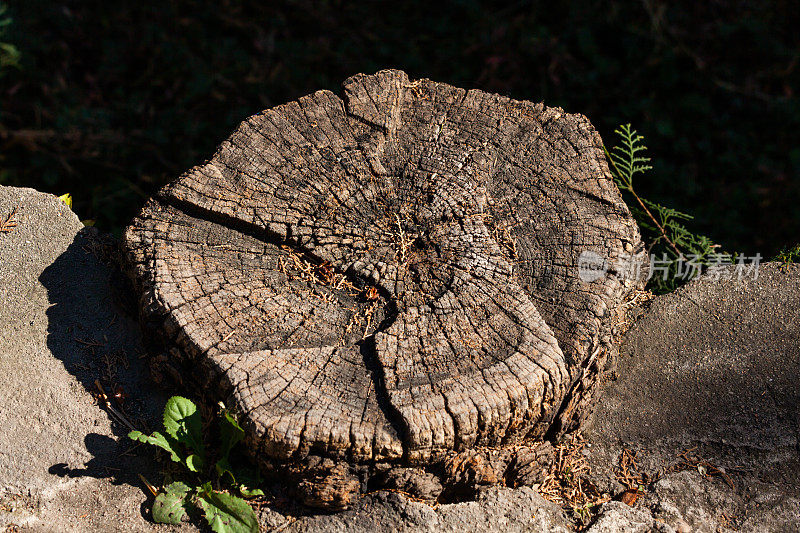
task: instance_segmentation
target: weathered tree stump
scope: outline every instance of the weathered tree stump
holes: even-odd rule
[[[592,283],[578,279],[578,256],[592,250],[611,264],[641,247],[639,232],[609,174],[599,136],[585,117],[527,102],[425,80],[409,81],[404,72],[390,70],[346,80],[343,99],[325,90],[247,118],[206,164],[193,168],[150,200],[125,233],[133,274],[140,290],[143,321],[162,338],[164,352],[154,363],[178,378],[205,386],[209,401],[225,400],[242,414],[251,451],[263,461],[297,462],[312,454],[350,465],[393,462],[405,465],[433,464],[464,450],[508,445],[572,428],[590,408],[594,387],[611,353],[614,321],[620,302],[638,285],[611,269]],[[351,487],[337,465],[337,485]]]

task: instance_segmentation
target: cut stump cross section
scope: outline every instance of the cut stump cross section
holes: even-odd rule
[[[579,279],[578,259],[582,251],[593,251],[611,265],[629,256],[642,261],[640,234],[609,173],[599,136],[585,117],[527,102],[425,80],[410,81],[402,71],[390,70],[346,79],[343,98],[323,90],[246,119],[206,163],[190,170],[151,199],[124,234],[128,255],[141,298],[142,320],[160,337],[165,354],[154,365],[205,388],[208,402],[223,400],[242,415],[251,452],[263,460],[292,459],[312,454],[354,462],[425,463],[468,448],[504,446],[573,428],[590,409],[596,385],[613,351],[613,324],[621,302],[642,284],[611,268],[591,283]]]

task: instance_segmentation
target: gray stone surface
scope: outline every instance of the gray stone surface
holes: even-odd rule
[[[535,491],[526,487],[515,490],[493,486],[481,494],[476,501],[432,507],[423,503],[415,502],[397,493],[381,492],[364,498],[358,507],[337,515],[303,518],[293,523],[286,531],[316,533],[368,533],[380,531],[423,532],[467,532],[478,531],[488,533],[540,532],[565,533],[572,530],[569,523],[558,506],[544,499]]]
[[[132,444],[121,437],[128,430],[115,423],[96,404],[90,393],[96,379],[119,383],[132,397],[127,408],[131,418],[144,424],[166,400],[148,385],[138,359],[141,352],[137,326],[117,305],[113,271],[101,261],[98,243],[68,208],[54,196],[27,189],[0,187],[0,217],[4,218],[17,207],[17,227],[0,237],[0,429],[0,528],[12,524],[36,531],[141,531],[153,529],[144,516],[146,498],[135,472],[154,476],[151,463],[123,454]]]
[[[675,529],[656,520],[649,510],[632,507],[624,503],[616,501],[611,501],[603,505],[599,518],[592,525],[586,533],[617,533],[621,532],[632,533],[649,533],[655,531],[660,531],[666,533],[673,533]]]
[[[695,531],[714,531],[732,524],[749,530],[770,531],[797,530],[800,525],[798,498],[800,494],[800,463],[798,456],[798,398],[800,391],[800,272],[799,265],[764,264],[757,279],[715,281],[708,278],[697,280],[670,294],[656,299],[629,333],[620,355],[618,380],[608,385],[586,434],[593,444],[591,459],[597,483],[614,494],[623,488],[615,482],[612,470],[623,447],[636,452],[641,472],[663,475],[640,505],[651,507],[655,517],[671,525],[683,519]],[[680,468],[680,454],[688,449],[693,462]],[[703,477],[701,470],[711,473],[724,468],[731,485],[720,475]]]

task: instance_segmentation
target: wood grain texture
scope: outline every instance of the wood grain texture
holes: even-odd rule
[[[415,465],[474,447],[508,445],[572,427],[589,411],[597,381],[613,349],[611,323],[620,303],[639,282],[625,281],[613,269],[591,284],[578,279],[578,254],[588,249],[612,261],[641,247],[639,232],[609,174],[599,136],[585,117],[476,90],[466,90],[427,80],[410,81],[404,72],[389,70],[345,80],[343,99],[325,90],[247,118],[206,163],[190,170],[149,201],[124,234],[133,274],[139,288],[143,319],[164,341],[163,363],[199,377],[212,400],[225,400],[242,412],[251,450],[262,458],[290,459],[315,454],[350,461],[399,461]]]

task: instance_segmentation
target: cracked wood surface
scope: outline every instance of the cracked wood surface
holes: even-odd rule
[[[362,461],[402,460],[414,464],[470,447],[512,444],[525,437],[542,437],[550,428],[568,429],[589,411],[597,379],[607,363],[614,312],[636,283],[623,281],[615,270],[588,284],[578,278],[578,255],[588,249],[612,262],[641,246],[638,230],[610,176],[598,134],[585,117],[476,90],[466,90],[427,80],[410,81],[402,71],[389,70],[346,79],[343,98],[323,90],[246,119],[207,163],[190,170],[151,199],[126,231],[125,240],[140,293],[143,318],[164,338],[170,363],[201,374],[219,399],[233,403],[243,415],[250,446],[255,454],[273,458],[299,457],[311,453]]]

